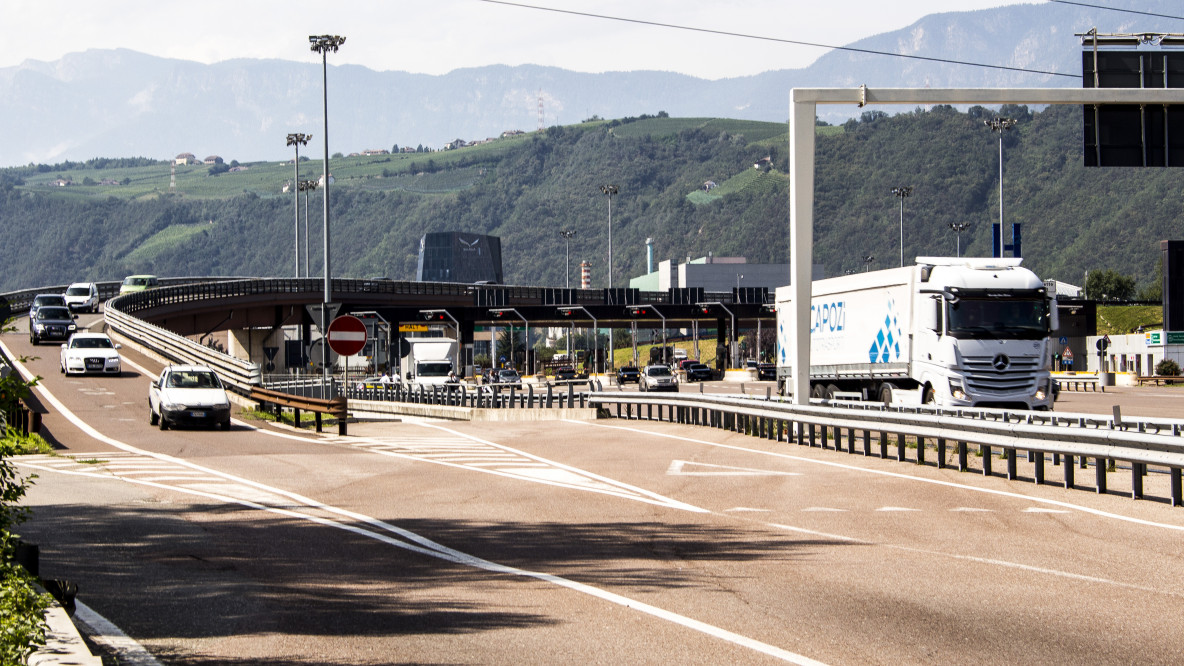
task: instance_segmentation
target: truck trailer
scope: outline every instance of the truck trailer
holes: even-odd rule
[[[813,281],[810,314],[810,385],[812,398],[873,400],[889,404],[930,404],[950,406],[1050,409],[1053,402],[1050,333],[1057,328],[1055,298],[1035,274],[1020,266],[1021,259],[917,257],[917,265]],[[779,391],[784,395],[793,391],[791,336],[793,287],[776,289],[778,361],[777,376]]]

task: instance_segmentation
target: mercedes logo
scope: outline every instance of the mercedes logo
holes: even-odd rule
[[[1004,354],[998,354],[993,358],[992,365],[996,371],[1002,372],[1008,368],[1010,364],[1010,359]]]

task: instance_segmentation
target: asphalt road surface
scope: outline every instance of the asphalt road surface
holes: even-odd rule
[[[705,428],[636,421],[556,422],[521,424],[394,422],[352,424],[347,438],[237,419],[231,432],[156,429],[148,426],[147,382],[160,366],[127,352],[124,377],[61,377],[55,347],[29,348],[26,335],[8,334],[0,341],[41,375],[46,437],[58,448],[56,455],[22,457],[20,470],[38,474],[28,498],[34,516],[19,531],[41,547],[41,576],[75,581],[85,609],[106,618],[163,664],[622,663],[957,663],[1176,664],[1184,662],[1184,510],[1160,502],[1026,483],[773,442]],[[1155,416],[1176,416],[1180,393],[1162,388],[1061,395],[1067,411],[1094,411],[1161,409]],[[126,650],[118,663],[145,663]]]

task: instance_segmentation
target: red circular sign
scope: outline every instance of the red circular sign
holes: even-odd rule
[[[364,347],[367,341],[367,331],[363,322],[354,316],[344,315],[336,318],[330,323],[327,333],[328,344],[333,351],[342,356],[351,356],[360,352]]]

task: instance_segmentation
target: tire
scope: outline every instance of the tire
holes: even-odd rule
[[[149,421],[150,425],[155,426],[159,425],[159,415],[150,409],[150,416]]]
[[[162,432],[168,430],[169,425],[162,413],[158,415],[159,423],[159,428]]]
[[[810,397],[813,399],[825,399],[825,388],[819,384],[815,384],[811,389]]]
[[[30,339],[30,344],[34,346],[38,346],[39,342],[37,338],[31,336]]]
[[[932,387],[927,386],[924,390],[922,396],[922,403],[925,405],[935,405],[936,403],[935,392]]]
[[[825,399],[829,401],[833,401],[835,399],[835,395],[839,392],[839,388],[833,384],[828,384],[825,390]]]
[[[220,425],[220,429],[224,431],[229,431],[231,428],[231,421],[228,420],[223,422]]]
[[[893,390],[894,388],[891,384],[885,383],[880,388],[878,396],[880,402],[886,405],[891,405],[893,398]]]

